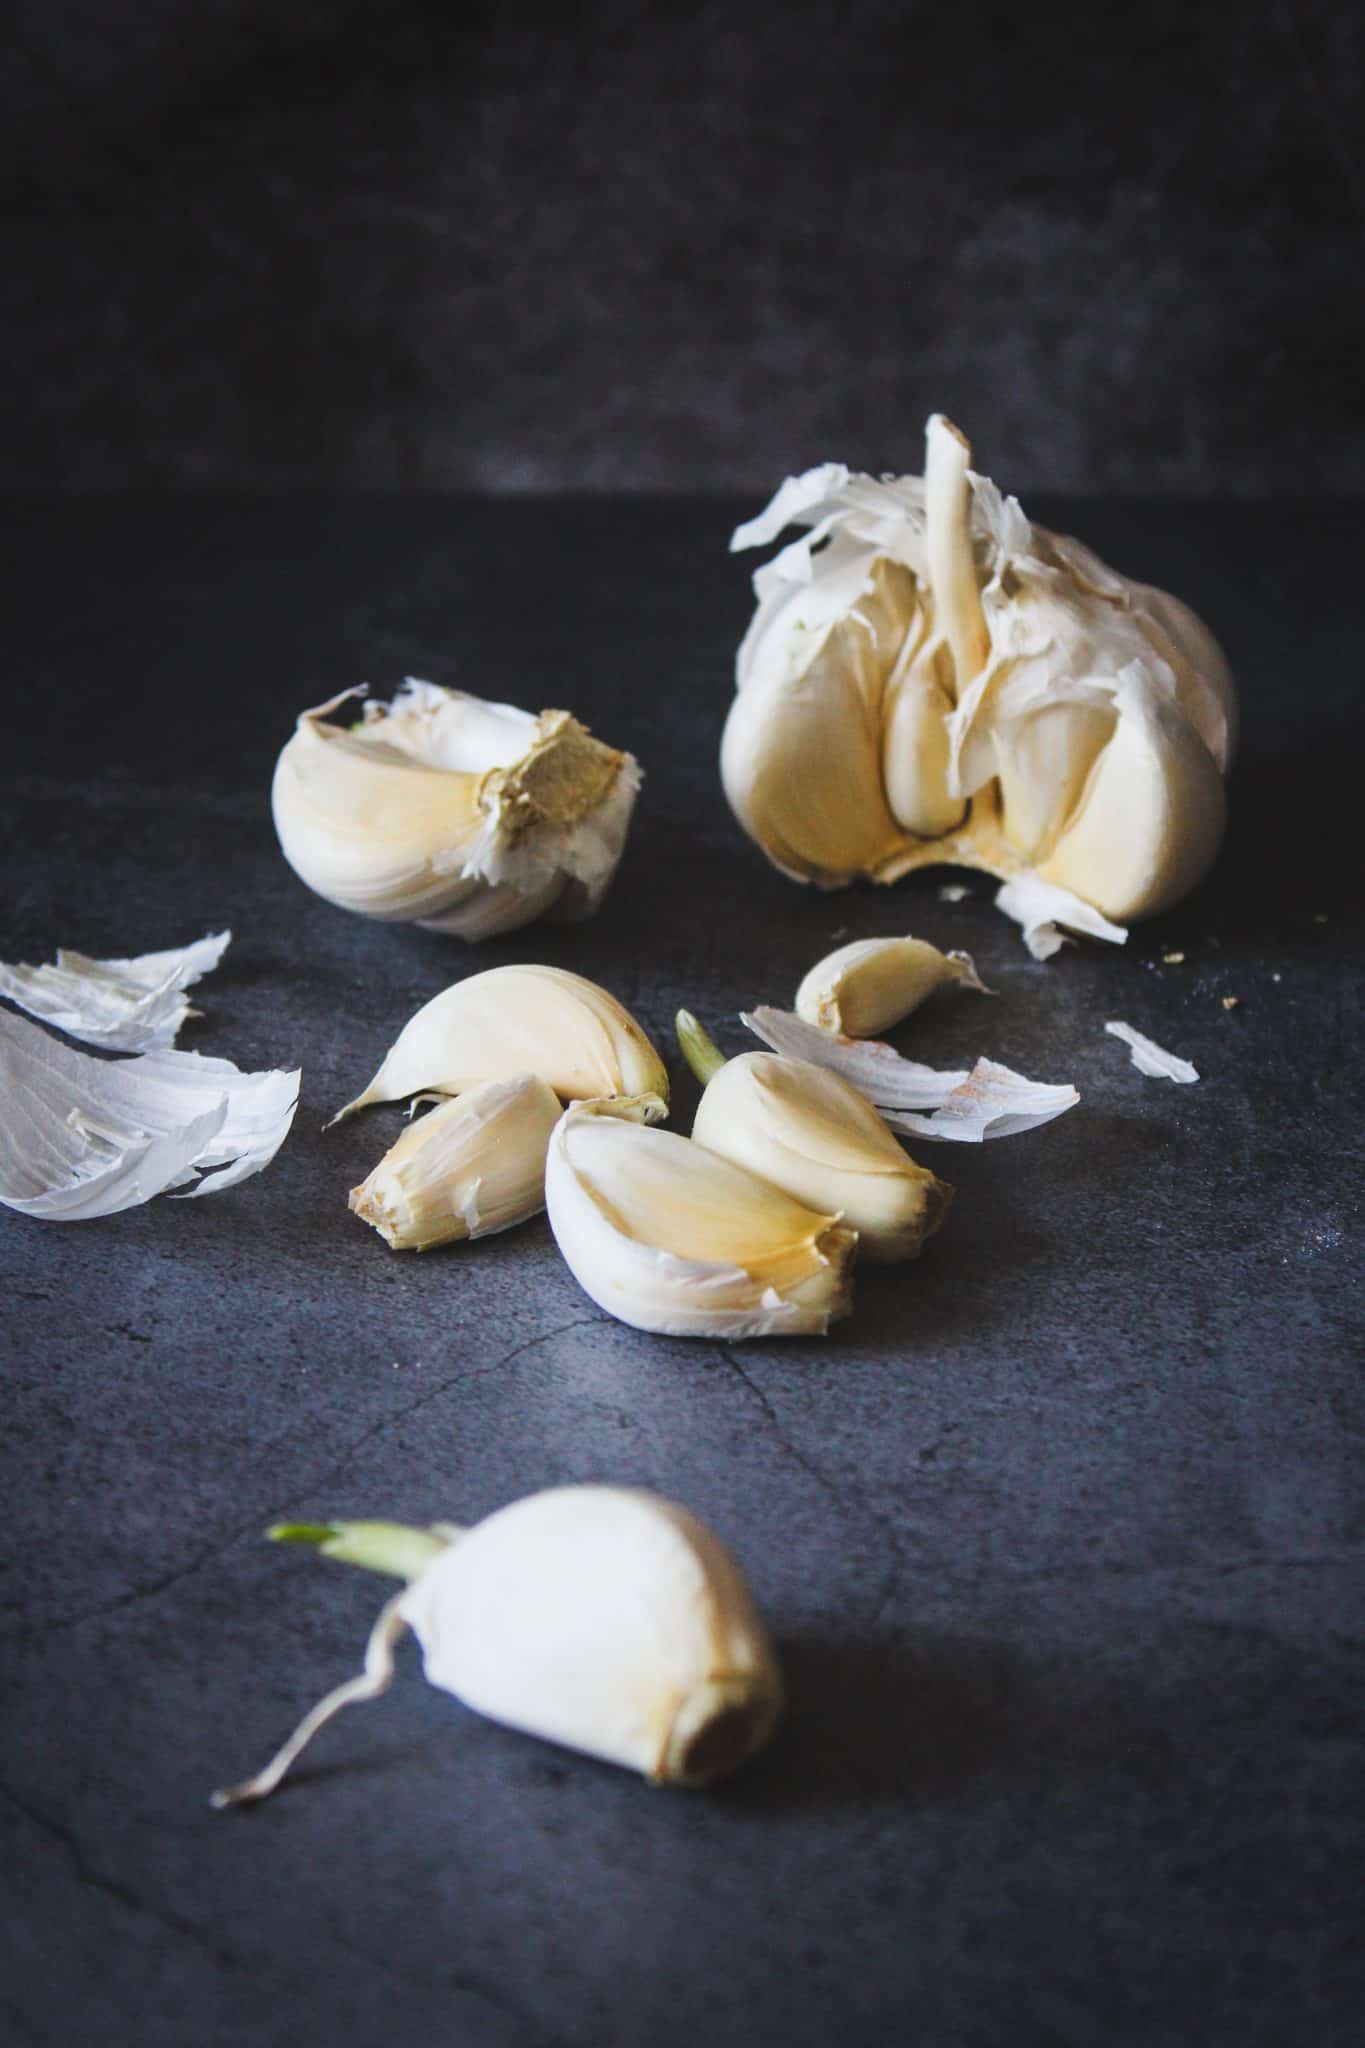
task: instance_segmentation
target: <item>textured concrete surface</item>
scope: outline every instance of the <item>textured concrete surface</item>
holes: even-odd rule
[[[720,798],[714,755],[747,588],[724,549],[731,505],[387,503],[307,497],[8,508],[0,958],[157,948],[228,923],[237,935],[187,1042],[252,1064],[303,1064],[298,1124],[274,1166],[236,1193],[63,1229],[0,1212],[5,1488],[2,2033],[17,2048],[388,2048],[617,2042],[1160,2048],[1341,2048],[1360,2039],[1365,1545],[1358,1198],[1361,727],[1354,515],[1150,506],[1087,516],[1081,531],[1123,566],[1178,588],[1220,629],[1243,685],[1247,724],[1225,857],[1198,895],[1129,943],[1033,964],[981,885],[950,907],[931,878],[820,899],[782,880],[738,834]],[[404,1259],[346,1213],[344,1196],[400,1127],[394,1110],[321,1131],[420,1001],[473,967],[537,955],[601,978],[664,1044],[685,998],[738,1050],[740,1004],[783,997],[834,938],[910,929],[972,949],[998,999],[943,1001],[902,1039],[931,1061],[989,1052],[1042,1078],[1075,1080],[1082,1106],[1041,1134],[931,1155],[960,1198],[920,1266],[861,1275],[855,1316],[826,1340],[732,1346],[647,1338],[604,1319],[562,1266],[544,1220],[470,1248]],[[211,1814],[208,1789],[259,1764],[309,1702],[355,1667],[381,1585],[260,1541],[268,1520],[344,1513],[469,1520],[536,1486],[591,1477],[650,1484],[691,1504],[735,1546],[782,1645],[792,1709],[771,1754],[714,1796],[678,1797],[482,1722],[424,1686],[410,1651],[391,1695],[336,1725],[279,1798],[253,1814]],[[535,931],[481,951],[352,918],[312,900],[278,856],[265,803],[272,760],[298,708],[355,679],[388,686],[408,670],[528,702],[571,702],[648,766],[636,837],[606,913],[589,928]],[[1101,1024],[1118,1015],[1196,1061],[1204,1080],[1183,1090],[1139,1076]],[[696,1098],[675,1058],[679,1124]]]
[[[317,0],[291,9],[237,0],[14,0],[5,10],[0,126],[11,283],[0,411],[0,484],[44,489],[223,483],[536,490],[770,488],[792,467],[835,457],[875,470],[912,466],[928,411],[959,415],[989,468],[1019,488],[1257,494],[1365,490],[1361,238],[1365,215],[1365,27],[1361,11],[1329,0],[1156,1],[1116,11],[986,0],[657,5],[631,0],[555,6]]]

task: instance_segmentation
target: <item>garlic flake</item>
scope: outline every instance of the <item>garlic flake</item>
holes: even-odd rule
[[[782,871],[828,889],[865,875],[887,883],[918,866],[944,861],[985,870],[1008,882],[1037,876],[1098,916],[1098,935],[1118,939],[1122,922],[1162,911],[1193,887],[1215,856],[1224,823],[1223,783],[1235,737],[1235,696],[1229,671],[1208,629],[1177,599],[1119,576],[1079,543],[1030,524],[1017,503],[969,468],[970,450],[954,426],[937,414],[928,422],[926,476],[874,479],[830,463],[784,483],[764,515],[735,532],[732,548],[766,544],[793,522],[810,528],[755,574],[756,613],[738,654],[737,690],[722,744],[722,780],[736,817]]]
[[[938,988],[954,985],[990,994],[978,977],[970,955],[961,951],[942,952],[928,942],[908,937],[859,940],[835,950],[809,971],[798,988],[795,1005],[798,1016],[837,1034],[867,1038],[902,1021]]]
[[[1200,1078],[1198,1071],[1191,1062],[1169,1052],[1124,1022],[1110,1021],[1105,1024],[1106,1032],[1127,1044],[1130,1049],[1131,1063],[1144,1075],[1155,1078],[1165,1078],[1180,1084],[1192,1084]]]
[[[641,1127],[630,1104],[587,1102],[568,1109],[551,1138],[546,1173],[546,1207],[560,1250],[578,1282],[598,1305],[621,1321],[655,1333],[732,1339],[783,1334],[822,1334],[849,1309],[856,1233],[835,1215],[816,1212],[754,1174],[676,1133]]]
[[[368,1087],[332,1120],[337,1121],[368,1105],[405,1099],[424,1092],[457,1095],[484,1081],[534,1073],[564,1100],[617,1096],[661,1098],[660,1116],[666,1109],[669,1083],[663,1063],[636,1021],[612,995],[582,976],[549,966],[528,964],[491,969],[459,981],[424,1005],[403,1029]]]
[[[226,930],[180,948],[130,958],[96,959],[59,947],[55,963],[38,967],[0,963],[0,992],[28,1013],[84,1042],[108,1050],[135,1052],[172,1045],[186,1019],[199,1014],[191,1009],[183,991],[217,966],[232,937]]]
[[[544,1163],[551,1133],[561,1112],[557,1096],[538,1075],[526,1074],[488,1082],[434,1108],[406,1129],[363,1183],[351,1191],[348,1205],[395,1249],[426,1250],[447,1242],[493,1234],[525,1220],[544,1209]]]
[[[652,1493],[600,1484],[557,1487],[515,1502],[465,1531],[444,1523],[426,1531],[379,1523],[283,1525],[270,1534],[410,1581],[383,1609],[370,1638],[364,1675],[338,1688],[313,1710],[269,1766],[252,1780],[212,1795],[215,1807],[250,1802],[269,1795],[313,1735],[347,1704],[382,1694],[393,1676],[393,1646],[406,1627],[419,1638],[427,1681],[494,1721],[633,1770],[657,1784],[702,1786],[735,1769],[767,1742],[782,1708],[782,1685],[776,1658],[741,1571],[715,1535],[687,1510]]]
[[[367,703],[362,721],[347,729],[326,717],[359,691],[348,691],[304,713],[277,763],[271,797],[275,823],[285,857],[304,882],[331,903],[380,919],[411,921],[473,941],[517,928],[553,909],[559,917],[582,918],[595,913],[619,863],[641,777],[634,757],[605,746],[565,711],[529,713],[409,678],[388,707]]]

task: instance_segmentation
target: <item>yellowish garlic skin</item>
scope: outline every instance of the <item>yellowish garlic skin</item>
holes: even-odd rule
[[[495,1721],[641,1773],[655,1783],[699,1787],[736,1768],[767,1742],[782,1708],[782,1682],[773,1649],[739,1567],[711,1531],[686,1510],[649,1493],[603,1485],[555,1488],[512,1504],[460,1535],[408,1590],[402,1609],[421,1641],[428,1679]]]
[[[491,1080],[434,1108],[409,1125],[364,1182],[350,1192],[349,1208],[378,1231],[393,1249],[423,1251],[447,1243],[503,1231],[540,1212],[544,1206],[544,1167],[550,1136],[561,1112],[557,1096],[539,1076],[525,1073],[506,1080]]]
[[[953,1188],[910,1159],[869,1100],[841,1076],[805,1062],[755,1051],[727,1061],[706,1086],[693,1126],[694,1142],[767,1180],[808,1206],[837,1212],[857,1231],[860,1258],[883,1263],[918,1257],[927,1238],[939,1228],[953,1196]]]
[[[958,985],[983,990],[969,955],[959,951],[944,953],[930,943],[908,936],[854,941],[833,951],[808,972],[797,989],[796,1015],[835,1033],[852,1037],[875,1037],[903,1020],[938,989]]]

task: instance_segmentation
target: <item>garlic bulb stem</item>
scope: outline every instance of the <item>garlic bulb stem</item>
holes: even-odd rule
[[[971,538],[970,443],[944,415],[934,414],[927,425],[925,485],[927,561],[936,617],[953,657],[957,698],[990,659],[990,639],[981,602]]]
[[[675,1029],[680,1048],[690,1069],[700,1084],[705,1087],[728,1061],[693,1014],[685,1009],[680,1009],[676,1014]]]

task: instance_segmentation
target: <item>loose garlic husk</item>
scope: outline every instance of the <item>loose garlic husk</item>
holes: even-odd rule
[[[550,1136],[562,1110],[556,1094],[535,1074],[522,1074],[506,1080],[492,1080],[441,1104],[411,1124],[349,1198],[349,1208],[376,1229],[393,1249],[424,1251],[451,1241],[475,1238],[505,1230],[540,1212],[544,1206],[544,1167]]]
[[[916,867],[944,861],[1052,885],[1050,914],[1112,938],[1116,921],[1155,915],[1192,889],[1215,856],[1225,821],[1223,783],[1235,738],[1235,694],[1226,664],[1208,629],[1176,598],[1116,575],[1079,543],[1030,524],[1015,501],[969,470],[970,448],[945,418],[929,420],[925,478],[873,479],[832,464],[787,481],[762,516],[736,531],[732,547],[766,544],[791,522],[813,528],[756,573],[757,611],[738,655],[737,689],[722,745],[723,786],[738,820],[785,873],[830,889],[864,875],[888,883]]]
[[[851,1269],[858,1235],[835,1215],[816,1211],[743,1168],[674,1133],[641,1127],[631,1104],[587,1101],[567,1110],[551,1140],[546,1170],[546,1208],[558,1246],[575,1277],[592,1300],[617,1319],[653,1333],[733,1339],[786,1334],[822,1334],[851,1307]]]
[[[665,1114],[669,1090],[666,1068],[638,1024],[615,998],[587,978],[550,966],[527,964],[487,970],[456,983],[422,1007],[406,1025],[367,1088],[332,1120],[337,1121],[364,1107],[427,1093],[458,1095],[488,1080],[535,1073],[563,1100],[618,1096],[659,1098],[658,1115]]]
[[[302,714],[277,763],[271,795],[275,824],[286,860],[307,885],[330,902],[375,918],[414,922],[473,941],[515,929],[553,909],[558,917],[582,918],[596,912],[621,857],[641,777],[636,760],[601,743],[565,711],[547,711],[538,716],[409,678],[389,706],[366,704],[363,721],[349,729],[327,722],[327,714],[358,692],[348,691]]]
[[[393,1677],[393,1646],[406,1627],[419,1638],[427,1681],[494,1721],[639,1772],[655,1784],[702,1786],[738,1767],[767,1742],[782,1708],[782,1683],[772,1647],[739,1568],[715,1535],[687,1510],[649,1492],[602,1485],[574,1485],[532,1494],[466,1530],[442,1523],[426,1530],[382,1523],[282,1525],[270,1534],[409,1581],[380,1612],[367,1649],[364,1672],[320,1701],[264,1772],[212,1796],[216,1807],[256,1801],[273,1791],[312,1736],[346,1705],[380,1695]]]
[[[940,987],[955,986],[990,994],[978,977],[970,954],[957,950],[944,953],[928,942],[909,937],[858,940],[833,951],[807,973],[796,992],[796,1014],[811,1023],[845,1036],[870,1037],[899,1023]]]
[[[884,1263],[918,1257],[926,1239],[938,1229],[953,1198],[954,1189],[908,1157],[877,1110],[859,1090],[837,1074],[806,1062],[759,1051],[725,1060],[689,1012],[678,1013],[677,1033],[686,1058],[705,1087],[692,1130],[693,1142],[760,1176],[810,1207],[836,1210],[858,1233],[859,1257]]]

